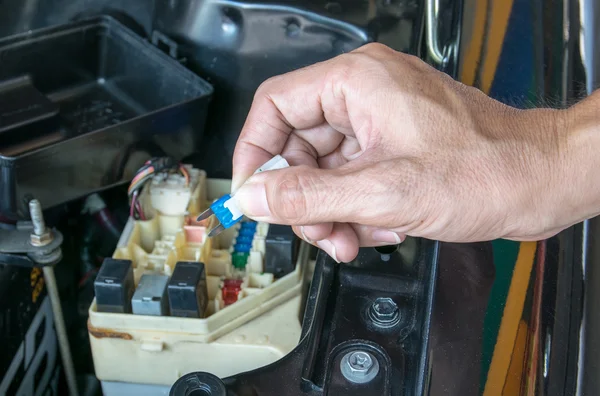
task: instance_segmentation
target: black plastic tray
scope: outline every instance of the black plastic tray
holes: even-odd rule
[[[110,17],[99,17],[0,40],[0,218],[16,218],[27,210],[25,204],[32,196],[38,198],[46,208],[129,180],[136,169],[151,155],[168,155],[181,158],[197,150],[203,132],[208,104],[213,90],[210,85],[178,62]]]

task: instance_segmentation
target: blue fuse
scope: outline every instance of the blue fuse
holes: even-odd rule
[[[243,215],[235,203],[230,194],[227,194],[216,201],[204,212],[196,219],[199,221],[204,220],[214,214],[220,223],[218,225],[209,231],[208,236],[212,237],[231,227],[242,219]]]
[[[253,236],[238,235],[238,236],[236,239],[236,244],[244,244],[251,245],[253,240]]]
[[[256,230],[257,226],[257,222],[251,221],[241,222],[241,229]]]
[[[248,253],[251,251],[252,245],[250,244],[237,244],[237,242],[233,249],[235,253]]]
[[[209,231],[208,237],[214,237],[242,220],[243,214],[239,209],[231,194],[227,194],[212,203],[209,208],[198,216],[197,221],[201,221],[208,218],[213,215],[217,218],[219,224]],[[264,171],[280,169],[290,167],[285,159],[278,154],[259,168],[255,173],[259,173]],[[256,222],[244,222],[241,229],[246,228],[256,230]]]
[[[248,237],[253,238],[256,232],[256,229],[245,228],[241,228],[238,233],[238,238],[241,237]]]

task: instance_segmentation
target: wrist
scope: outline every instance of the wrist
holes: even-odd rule
[[[568,221],[568,226],[600,214],[600,115],[598,111],[600,96],[599,91],[564,112],[566,130],[565,159],[563,169],[563,187],[562,202],[566,218],[562,221]]]
[[[520,191],[521,202],[519,213],[523,221],[517,222],[519,227],[510,231],[507,237],[522,240],[535,240],[547,238],[574,224],[600,214],[600,125],[600,118],[597,114],[598,95],[585,100],[566,110],[539,109],[524,111],[526,121],[522,124],[529,137],[530,145],[533,149],[524,154],[529,156],[528,163],[533,172],[523,179]]]
[[[571,116],[567,110],[544,109],[521,110],[510,114],[507,121],[509,141],[504,143],[510,153],[508,169],[510,186],[506,222],[504,238],[520,240],[537,240],[546,238],[574,223],[573,219],[579,215],[574,201],[572,171],[574,167],[572,160],[575,147],[571,141],[569,124]]]

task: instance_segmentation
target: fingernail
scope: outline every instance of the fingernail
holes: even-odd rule
[[[329,255],[338,263],[340,263],[340,262],[337,257],[336,252],[336,248],[329,240],[325,239],[316,242],[317,246],[324,251]]]
[[[241,211],[246,215],[253,218],[260,217],[262,218],[270,216],[271,214],[268,204],[265,185],[261,183],[244,183],[237,191],[234,196]]]
[[[388,230],[375,230],[372,234],[373,239],[378,242],[396,244],[400,244],[401,240],[400,236],[396,233]]]
[[[234,193],[238,190],[240,182],[239,182],[234,179],[232,179],[231,189],[230,193]]]
[[[303,238],[306,242],[310,243],[314,242],[309,238],[307,237],[305,233],[304,226],[301,226],[300,229],[301,234]]]

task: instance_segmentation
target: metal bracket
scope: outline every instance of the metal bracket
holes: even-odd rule
[[[63,241],[63,237],[61,233],[55,229],[51,230],[54,239],[44,246],[34,246],[31,242],[31,234],[34,227],[29,223],[20,223],[14,230],[0,229],[0,263],[13,266],[26,267],[31,268],[36,267],[53,266],[61,260],[62,256],[61,246]]]

